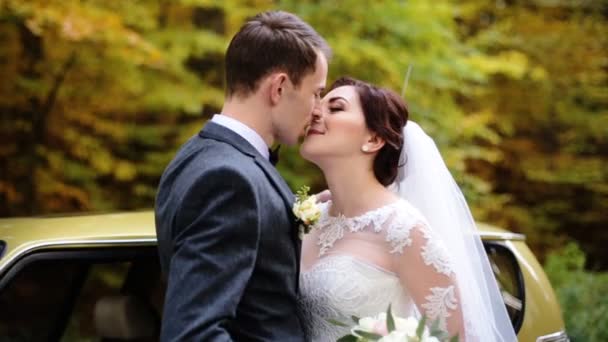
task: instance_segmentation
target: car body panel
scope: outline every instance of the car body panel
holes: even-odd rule
[[[6,244],[0,259],[0,280],[22,258],[37,251],[48,250],[86,249],[137,246],[156,246],[156,236],[153,211],[147,211],[55,217],[23,218],[0,219],[0,240]],[[484,241],[493,241],[507,246],[517,260],[523,276],[525,287],[525,303],[523,324],[518,334],[519,341],[535,341],[539,336],[553,334],[564,331],[564,324],[555,294],[540,264],[525,243],[525,236],[483,223],[477,223],[480,235]]]
[[[564,327],[561,310],[558,304],[557,298],[549,281],[541,266],[526,244],[521,241],[507,241],[506,243],[514,254],[518,261],[524,278],[524,284],[526,284],[526,293],[525,308],[523,324],[518,335],[519,341],[535,341],[539,335],[549,335],[557,332],[556,327]],[[530,334],[534,331],[534,335]]]
[[[0,220],[0,239],[6,243],[4,254],[0,260],[0,276],[5,272],[7,268],[19,258],[36,250],[43,249],[53,249],[80,248],[86,246],[93,247],[143,245],[156,245],[156,237],[153,212],[148,211],[120,213],[93,215],[81,215],[65,217],[19,218],[4,219]]]

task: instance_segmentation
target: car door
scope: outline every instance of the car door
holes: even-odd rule
[[[113,339],[152,341],[158,340],[164,288],[160,275],[156,246],[106,247],[95,248],[39,250],[18,259],[0,278],[0,341],[101,341]]]

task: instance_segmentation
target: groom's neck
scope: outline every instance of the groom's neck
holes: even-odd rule
[[[234,97],[227,99],[226,100],[222,109],[221,114],[232,118],[248,126],[259,134],[268,146],[272,146],[275,140],[269,115],[267,110],[258,98],[252,96],[244,98]]]

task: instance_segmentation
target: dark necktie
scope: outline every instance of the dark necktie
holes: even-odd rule
[[[276,165],[278,163],[279,159],[279,150],[281,146],[282,145],[279,145],[273,150],[269,148],[269,160],[272,165]]]

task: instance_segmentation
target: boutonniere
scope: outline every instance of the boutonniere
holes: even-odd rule
[[[321,212],[316,203],[316,196],[308,196],[309,186],[303,186],[296,194],[296,200],[293,206],[292,210],[296,218],[296,224],[298,224],[299,234],[300,239],[303,239],[304,235],[310,232],[314,224],[316,224],[320,217]]]

